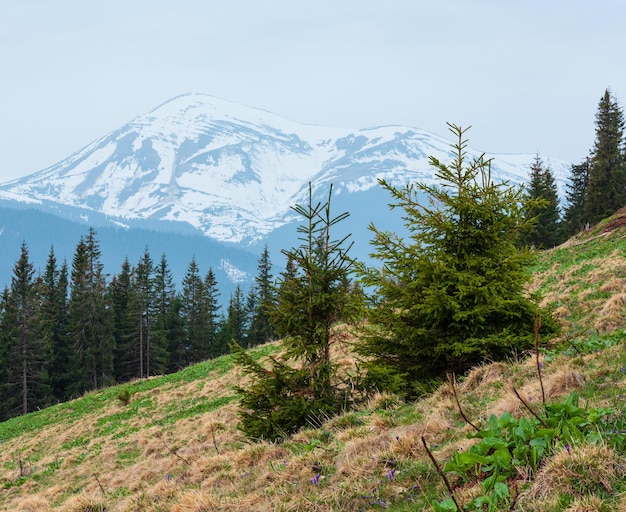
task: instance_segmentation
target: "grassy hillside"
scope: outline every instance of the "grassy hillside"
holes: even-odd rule
[[[446,472],[457,502],[467,504],[482,492],[486,463],[464,472],[462,455],[487,442],[495,443],[483,453],[494,465],[512,463],[494,456],[501,453],[495,439],[524,435],[525,419],[545,415],[535,357],[479,366],[455,383],[456,396],[449,382],[418,402],[404,403],[392,396],[379,394],[358,410],[330,419],[321,418],[282,444],[248,441],[236,428],[237,405],[233,387],[242,380],[229,355],[194,366],[176,374],[136,382],[88,394],[76,400],[0,424],[0,509],[15,511],[152,511],[197,512],[217,510],[266,510],[287,511],[434,510],[438,502],[442,510],[454,510],[448,489],[432,463],[432,456],[442,468],[456,462],[458,470]],[[536,438],[529,456],[544,450],[537,465],[532,460],[506,476],[514,511],[595,511],[626,510],[626,450],[624,444],[626,392],[626,232],[622,227],[626,214],[622,213],[558,248],[542,254],[535,267],[532,291],[539,291],[553,307],[566,328],[563,338],[549,347],[543,347],[540,361],[543,391],[549,403],[559,404],[551,411],[559,417],[558,433],[547,450]],[[348,332],[337,331],[334,348],[337,361],[346,369],[353,368]],[[279,343],[257,348],[257,357],[279,352]],[[483,439],[467,438],[474,430],[461,413],[482,432]]]

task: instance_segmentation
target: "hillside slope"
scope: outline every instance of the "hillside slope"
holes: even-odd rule
[[[0,424],[0,481],[4,489],[0,495],[0,509],[15,511],[156,511],[265,510],[426,510],[449,494],[421,442],[423,436],[435,459],[442,465],[477,442],[466,437],[473,429],[463,420],[448,384],[414,403],[403,403],[394,396],[376,395],[359,409],[329,420],[322,418],[282,444],[250,442],[236,428],[236,398],[233,388],[242,379],[228,355],[167,376],[153,378],[87,394],[79,399]],[[626,404],[626,364],[624,307],[608,307],[622,300],[625,275],[617,257],[626,253],[626,231],[619,226],[621,213],[559,248],[543,253],[534,269],[533,289],[542,292],[564,321],[568,332],[560,344],[542,350],[543,391],[550,402],[561,402],[574,390],[588,409],[610,407],[623,411]],[[544,458],[538,468],[510,480],[515,510],[626,510],[625,453],[604,442],[594,443],[582,438],[573,443],[556,442],[553,454]],[[484,428],[490,415],[531,416],[512,390],[516,390],[537,414],[542,414],[541,393],[535,359],[530,358],[478,367],[457,382],[457,396],[468,419]],[[355,364],[349,348],[350,333],[340,330],[335,335],[335,358],[346,371]],[[460,503],[467,503],[481,490],[476,480],[456,479],[451,482]],[[277,353],[281,348],[277,342],[256,349],[257,357]],[[617,436],[626,429],[623,416],[612,419]],[[599,310],[607,310],[599,329]]]

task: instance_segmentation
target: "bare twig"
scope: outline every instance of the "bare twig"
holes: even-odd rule
[[[93,475],[96,480],[98,484],[100,489],[106,499],[108,497],[106,492],[104,488],[99,479],[99,477],[97,473],[93,473]]]
[[[514,388],[513,387],[513,391],[516,396],[528,411],[545,427],[548,428],[550,427],[534,412],[530,406],[522,397],[518,391]]]
[[[220,453],[218,448],[215,436],[214,425],[212,421],[210,421],[210,428],[213,444],[217,454],[219,454]]]
[[[172,448],[166,443],[161,434],[162,433],[158,433],[157,432],[156,437],[160,439],[162,443],[165,447],[170,453],[178,458],[183,462],[190,467],[191,467],[191,463],[187,460],[181,456]]]
[[[534,324],[535,344],[536,366],[541,389],[542,397],[542,402],[545,409],[546,404],[546,400],[544,387],[542,378],[541,365],[539,358],[539,333],[541,326],[541,316],[537,314]]]
[[[453,489],[447,478],[434,457],[432,453],[428,447],[425,439],[422,434],[421,439],[422,443],[429,457],[433,463],[438,473],[443,480],[450,494],[452,499],[456,506],[458,511],[462,510],[457,500]]]
[[[165,442],[161,433],[157,432],[155,436],[160,439],[165,448],[173,455],[180,459],[183,462],[191,468],[191,463],[187,460],[181,456],[172,448]],[[145,413],[150,419],[154,423],[156,422],[150,412],[146,410]]]
[[[453,374],[447,374],[448,381],[451,387],[456,404],[459,411],[461,415],[465,422],[469,425],[477,432],[481,431],[477,426],[470,421],[464,412],[459,401],[455,385],[454,378]]]

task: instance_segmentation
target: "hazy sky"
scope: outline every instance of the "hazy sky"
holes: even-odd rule
[[[401,124],[447,136],[446,121],[474,127],[468,134],[472,147],[492,153],[533,153],[577,163],[592,149],[596,106],[608,86],[622,106],[626,105],[626,3],[621,0],[199,0],[0,0],[0,181],[41,170],[176,95],[188,92],[204,93],[262,109],[301,123],[353,128]]]

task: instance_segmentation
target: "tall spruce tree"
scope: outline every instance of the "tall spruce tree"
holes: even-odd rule
[[[41,312],[39,290],[35,283],[33,266],[29,259],[29,254],[26,242],[21,245],[21,255],[14,267],[9,296],[9,303],[15,323],[9,331],[14,338],[11,343],[12,349],[9,356],[8,364],[13,370],[13,375],[18,378],[14,389],[18,392],[18,401],[20,414],[25,414],[38,408],[49,405],[51,398],[51,390],[48,371],[52,361],[52,356],[50,344],[51,332],[45,329],[45,324]]]
[[[245,388],[240,388],[240,428],[249,436],[254,438],[279,439],[317,418],[337,413],[344,402],[344,387],[336,372],[336,367],[330,355],[332,325],[342,319],[342,312],[346,311],[345,304],[350,300],[343,285],[353,263],[347,256],[346,237],[338,240],[331,238],[331,229],[348,216],[347,212],[332,218],[330,208],[332,185],[326,202],[314,204],[310,184],[308,206],[296,205],[293,209],[306,221],[299,229],[301,246],[283,252],[290,263],[289,271],[282,274],[278,287],[276,305],[270,314],[278,335],[283,336],[284,356],[281,360],[270,358],[271,370],[266,369],[239,345],[231,344],[237,361],[254,381]]]
[[[209,339],[207,329],[207,311],[204,284],[195,257],[194,257],[188,266],[183,282],[181,300],[181,312],[184,322],[185,339],[183,343],[182,352],[183,365],[187,365],[206,359],[209,354]]]
[[[265,343],[273,339],[275,336],[274,328],[271,321],[270,312],[274,306],[276,298],[273,283],[273,277],[271,273],[271,263],[268,249],[266,244],[259,260],[254,285],[249,295],[248,302],[248,306],[250,317],[250,324],[247,336],[247,340],[248,346],[253,346]]]
[[[599,103],[596,119],[596,137],[590,160],[588,183],[584,206],[584,221],[593,224],[614,213],[626,204],[626,169],[624,153],[624,118],[622,110],[608,88]]]
[[[241,286],[237,285],[234,291],[230,297],[225,320],[222,325],[221,337],[229,343],[233,342],[243,346],[247,344],[246,334],[248,330],[248,310]]]
[[[113,326],[108,299],[107,286],[100,257],[100,249],[95,230],[91,227],[87,236],[80,239],[75,252],[72,264],[70,295],[68,310],[68,322],[71,333],[72,347],[70,366],[73,376],[70,389],[74,395],[111,384],[114,377],[114,345]]]
[[[368,366],[368,384],[414,395],[430,380],[440,378],[448,371],[461,372],[486,359],[504,359],[514,351],[522,351],[532,346],[534,321],[542,312],[536,302],[525,293],[531,252],[518,248],[518,238],[529,222],[526,213],[539,204],[539,200],[528,197],[522,188],[492,181],[490,173],[490,162],[482,157],[467,161],[465,130],[449,123],[449,128],[458,141],[453,146],[456,159],[449,166],[430,156],[430,160],[439,181],[438,186],[418,183],[398,189],[382,179],[380,183],[393,197],[392,209],[401,207],[409,235],[407,239],[372,226],[374,256],[382,265],[374,267],[360,266],[363,283],[372,292],[368,327],[358,348],[360,353],[372,359]],[[555,325],[548,316],[543,324],[551,328]]]
[[[138,347],[139,371],[139,376],[142,378],[153,374],[151,370],[152,355],[151,354],[153,333],[152,329],[154,321],[153,315],[154,311],[154,265],[147,246],[140,260],[135,267],[133,274],[133,285],[136,295],[137,300],[136,305],[136,316],[138,328],[138,337],[137,341]]]
[[[21,414],[21,410],[19,398],[19,366],[15,366],[14,355],[16,350],[17,328],[17,315],[12,301],[10,297],[10,291],[8,287],[5,287],[0,300],[0,422]]]
[[[113,335],[115,340],[114,363],[114,374],[117,382],[125,382],[139,377],[139,359],[137,355],[137,337],[138,325],[135,306],[136,302],[132,276],[133,270],[127,256],[123,262],[119,273],[112,278],[109,284],[109,294],[111,306],[113,327]]]
[[[216,357],[228,352],[228,342],[220,338],[218,330],[219,322],[219,312],[221,307],[219,301],[220,294],[216,277],[212,268],[209,268],[204,280],[204,299],[206,310],[206,325],[208,341],[208,357]]]
[[[549,165],[545,164],[538,154],[530,168],[528,191],[530,198],[544,200],[529,210],[529,216],[536,218],[536,222],[522,234],[522,238],[525,243],[538,248],[550,248],[559,244],[563,239],[562,228],[560,220],[560,213],[558,191],[553,173]]]
[[[584,229],[587,223],[585,215],[586,207],[586,198],[589,180],[590,160],[588,156],[584,161],[577,165],[573,164],[570,170],[569,182],[566,186],[566,195],[567,205],[564,212],[564,218],[563,222],[565,234],[568,236],[574,235]]]
[[[155,304],[152,348],[151,353],[152,358],[151,367],[155,373],[164,373],[168,371],[170,360],[169,347],[170,343],[174,344],[175,335],[180,332],[177,328],[180,323],[180,317],[174,309],[174,304],[176,300],[176,291],[172,275],[165,253],[163,253],[155,269],[154,284],[154,298]]]
[[[62,263],[61,269],[57,268],[57,261],[52,247],[49,254],[44,274],[40,280],[40,297],[43,328],[49,334],[52,353],[52,360],[49,371],[53,397],[55,400],[62,401],[67,398],[66,392],[68,385],[67,372],[69,363],[70,343],[70,338],[68,334],[67,316],[68,270],[66,261]]]

